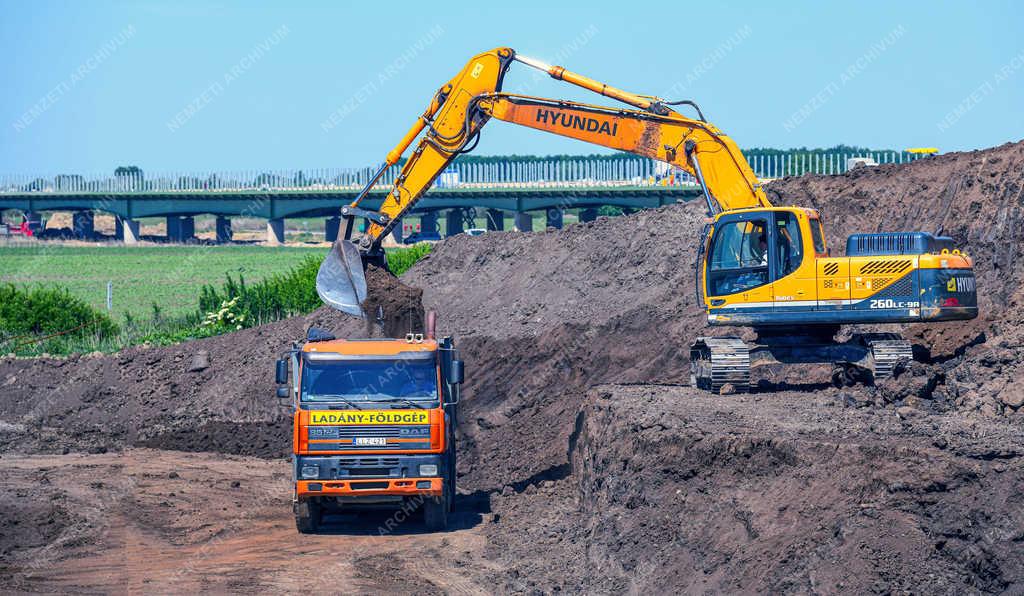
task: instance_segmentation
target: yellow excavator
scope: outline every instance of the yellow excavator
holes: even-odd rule
[[[953,321],[977,317],[977,296],[971,259],[953,246],[952,239],[924,232],[857,234],[848,237],[845,257],[831,257],[826,244],[821,217],[814,209],[792,206],[774,207],[735,142],[706,120],[697,104],[688,100],[671,102],[652,96],[634,94],[516,53],[511,48],[497,48],[473,57],[464,68],[444,85],[355,200],[340,211],[346,219],[345,232],[334,245],[319,270],[316,289],[326,304],[360,317],[367,290],[363,267],[370,262],[387,266],[380,242],[416,203],[451,162],[474,147],[483,126],[492,118],[666,162],[693,175],[702,190],[709,218],[701,234],[696,265],[696,292],[712,326],[755,327],[758,339],[749,343],[735,336],[698,337],[691,345],[691,384],[716,392],[743,391],[751,387],[751,366],[776,363],[832,363],[836,384],[884,379],[912,357],[911,344],[895,333],[862,333],[838,343],[834,338],[841,325]],[[626,109],[500,92],[504,76],[514,61],[545,72],[555,78],[629,105]],[[359,203],[419,138],[379,210],[362,209]],[[352,239],[355,218],[365,218],[370,224],[356,244]],[[682,104],[694,109],[697,119],[683,116],[673,108]]]

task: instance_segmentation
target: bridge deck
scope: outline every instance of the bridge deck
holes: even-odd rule
[[[0,209],[16,209],[24,211],[88,210],[108,212],[129,219],[158,216],[214,214],[228,216],[248,216],[272,219],[336,215],[341,205],[353,200],[359,191],[353,188],[315,188],[263,190],[204,190],[137,192],[0,192]],[[427,212],[447,209],[472,207],[520,212],[558,208],[564,209],[608,205],[630,208],[652,208],[699,197],[699,188],[689,186],[525,186],[519,187],[478,187],[434,188],[417,204],[413,212]],[[363,204],[369,208],[378,208],[386,195],[386,190],[373,191]]]

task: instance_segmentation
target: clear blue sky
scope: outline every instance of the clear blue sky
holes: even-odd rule
[[[195,2],[181,1],[61,2],[0,0],[0,81],[0,173],[108,172],[118,165],[138,165],[147,171],[360,166],[379,162],[423,108],[436,88],[478,51],[504,45],[635,92],[695,99],[713,121],[745,147],[829,146],[842,143],[881,148],[935,146],[945,151],[981,148],[1024,138],[1024,11],[1017,2],[739,2],[735,3],[539,2]],[[593,147],[494,122],[487,129],[476,153],[592,153]],[[593,98],[514,64],[505,89],[552,97]]]

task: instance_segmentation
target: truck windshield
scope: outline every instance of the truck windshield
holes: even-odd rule
[[[436,401],[438,394],[436,371],[433,359],[425,359],[305,361],[302,368],[301,397],[302,401],[319,402],[344,401],[355,402],[378,402],[393,401],[401,404],[403,399],[417,401]]]

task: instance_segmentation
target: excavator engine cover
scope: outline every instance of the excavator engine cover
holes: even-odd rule
[[[363,317],[364,313],[361,306],[367,295],[367,287],[362,260],[359,249],[350,241],[340,239],[334,243],[319,269],[316,281],[316,288],[319,296],[328,305],[343,312],[356,316]]]

